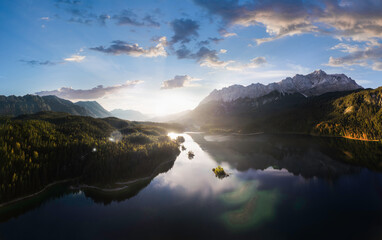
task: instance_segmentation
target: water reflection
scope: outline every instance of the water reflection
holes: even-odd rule
[[[333,180],[343,175],[358,173],[362,169],[358,166],[365,166],[375,170],[382,170],[379,159],[382,154],[381,144],[377,143],[370,143],[340,139],[308,137],[304,136],[276,135],[238,136],[205,136],[202,134],[191,134],[194,141],[198,143],[203,150],[207,152],[219,163],[228,163],[234,168],[241,172],[251,169],[265,170],[270,168],[273,169],[285,169],[289,172],[295,175],[300,175],[306,178],[310,178],[317,177],[329,180]]]
[[[30,204],[27,208],[17,207],[13,209],[23,209],[23,212],[14,213],[17,218],[9,219],[12,215],[8,211],[7,217],[0,226],[0,238],[21,239],[30,238],[51,239],[59,233],[63,239],[131,239],[181,239],[185,238],[196,239],[278,239],[375,238],[380,237],[382,222],[382,174],[364,168],[380,170],[381,145],[358,142],[347,142],[340,139],[329,139],[294,136],[259,135],[253,136],[215,136],[193,133],[181,134],[185,139],[184,146],[187,151],[182,151],[176,160],[162,165],[152,173],[153,166],[149,167],[148,177],[127,183],[114,183],[117,191],[102,191],[90,188],[75,190],[64,188],[61,192],[41,197],[37,205]],[[221,165],[231,176],[219,180],[211,169]],[[196,154],[191,161],[188,157],[188,150]],[[172,138],[180,136],[173,133]],[[16,230],[23,226],[23,231]]]
[[[184,144],[186,148],[195,154],[191,162],[188,157],[188,152],[182,151],[175,162],[173,169],[163,175],[158,176],[152,184],[157,188],[168,188],[186,196],[194,195],[200,198],[204,198],[215,197],[216,194],[232,189],[238,184],[238,178],[230,178],[225,181],[221,181],[214,177],[214,173],[210,169],[217,167],[216,162],[207,152],[203,151],[197,143],[193,141],[189,134],[181,134],[186,140]],[[228,169],[229,165],[225,162],[222,166]]]

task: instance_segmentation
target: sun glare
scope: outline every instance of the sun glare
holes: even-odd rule
[[[173,140],[177,138],[179,134],[178,134],[171,132],[167,134],[169,135],[168,136]]]

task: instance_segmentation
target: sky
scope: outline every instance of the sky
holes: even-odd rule
[[[331,73],[344,73],[366,88],[375,88],[382,85],[382,0],[365,0],[361,1],[343,0],[310,1],[300,0],[143,0],[101,0],[97,1],[75,0],[1,0],[0,5],[0,95],[23,95],[27,94],[54,95],[73,101],[97,101],[108,110],[118,109],[131,109],[154,115],[165,115],[192,109],[214,89],[219,89],[235,84],[247,85],[258,82],[266,84],[299,74],[306,74],[318,69]]]

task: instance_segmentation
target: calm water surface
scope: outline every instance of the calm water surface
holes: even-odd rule
[[[66,186],[57,186],[38,197],[0,210],[0,239],[197,239],[382,239],[382,174],[378,173],[381,148],[378,144],[341,140],[294,136],[277,136],[267,135],[245,136],[210,136],[199,133],[182,134],[186,140],[184,144],[187,150],[182,152],[174,163],[169,163],[159,167],[157,172],[151,177],[135,183],[121,192],[105,193],[88,190],[72,190]],[[231,176],[223,179],[216,178],[211,168],[222,165]],[[187,155],[188,150],[195,152],[195,158],[189,159]],[[360,162],[369,168],[359,166]]]

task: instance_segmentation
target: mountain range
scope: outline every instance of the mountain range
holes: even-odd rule
[[[267,85],[257,84],[252,84],[247,87],[236,85],[211,92],[193,111],[177,121],[187,123],[189,128],[197,128],[204,131],[219,132],[234,132],[249,133],[258,132],[281,133],[292,133],[316,135],[335,136],[364,140],[382,140],[382,87],[375,89],[364,89],[353,80],[343,74],[326,74],[322,69],[306,75],[297,75],[292,78],[287,78],[279,82]]]
[[[328,74],[321,70],[318,70],[306,75],[298,75],[286,78],[282,81],[265,85],[258,83],[247,86],[235,85],[218,90],[214,90],[192,110],[158,118],[154,118],[143,114],[137,111],[117,109],[109,112],[95,101],[79,102],[74,103],[54,96],[45,96],[27,95],[22,97],[10,96],[0,96],[0,115],[18,116],[24,114],[30,114],[42,111],[64,112],[74,115],[89,116],[99,118],[114,116],[123,119],[141,121],[162,121],[182,123],[190,130],[216,131],[249,133],[253,132],[298,133],[315,135],[338,136],[366,140],[382,140],[382,87],[375,89],[364,89],[352,79],[343,74]]]
[[[275,91],[288,94],[295,93],[299,93],[307,97],[316,96],[329,92],[346,91],[359,89],[363,88],[352,79],[343,74],[327,74],[321,70],[317,70],[307,75],[302,75],[298,74],[293,77],[288,77],[279,82],[264,85],[260,83],[252,84],[248,86],[234,85],[218,90],[212,91],[206,98],[202,100],[200,104],[204,104],[210,101],[218,101],[229,102],[241,98],[258,98]]]
[[[117,109],[110,112],[105,109],[96,101],[80,101],[74,103],[68,100],[63,99],[53,95],[48,96],[28,95],[22,96],[4,96],[0,95],[0,115],[11,116],[17,116],[25,114],[32,114],[43,111],[62,112],[82,116],[88,116],[96,118],[102,118],[115,116],[122,119],[140,121],[148,120],[150,118],[137,111],[131,110],[125,110]]]

